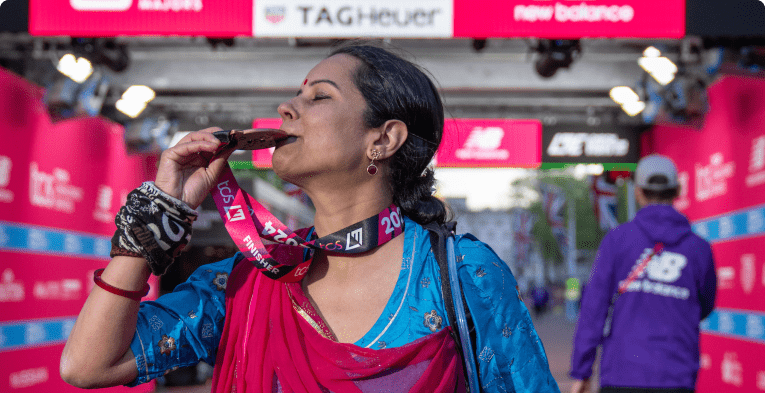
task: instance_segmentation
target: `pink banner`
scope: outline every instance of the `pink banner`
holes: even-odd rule
[[[532,37],[556,39],[572,39],[584,37],[615,37],[680,38],[685,35],[685,0],[591,0],[587,1],[573,0],[514,0],[504,1],[482,0],[454,0],[454,37],[480,38],[503,37]]]
[[[144,155],[128,156],[123,139],[124,128],[103,118],[84,118],[52,123],[42,100],[43,90],[0,68],[0,135],[6,143],[0,144],[0,261],[0,306],[4,310],[0,319],[0,391],[77,391],[63,382],[58,373],[58,364],[63,345],[93,284],[93,271],[106,265],[109,259],[110,239],[115,229],[114,218],[128,192],[144,181],[154,179],[157,157]],[[153,383],[136,389],[116,388],[110,391],[151,391]],[[156,298],[159,287],[155,278],[150,296]]]
[[[484,119],[447,119],[441,145],[436,156],[436,162],[438,167],[513,167],[536,168],[541,164],[541,146],[542,126],[540,120]]]
[[[498,2],[490,0],[446,0],[434,3],[430,18],[434,18],[434,12],[449,18],[435,28],[431,26],[436,20],[420,20],[413,31],[391,31],[393,35],[417,37],[426,36],[478,38],[501,37],[533,37],[557,39],[592,37],[679,38],[685,36],[685,2],[681,0],[660,1],[656,0],[515,0]],[[254,34],[253,13],[255,2],[251,0],[213,1],[208,0],[30,0],[30,33],[34,35],[68,35],[86,37],[130,35],[195,35],[217,37],[229,37]],[[265,6],[259,11],[263,14],[258,34],[269,36],[289,36],[290,32],[279,30],[271,31],[268,27],[286,20],[316,36],[346,35],[364,30],[361,20],[352,26],[350,20],[355,12],[373,16],[376,9],[382,9],[384,13],[405,10],[403,6],[381,1],[377,4],[366,2],[368,8],[352,6],[356,3],[338,4],[334,8],[322,3],[309,1],[302,3],[283,2]],[[367,33],[377,35],[372,25]],[[325,29],[341,28],[333,33]],[[432,27],[425,32],[419,31],[425,27]]]
[[[232,37],[240,35],[252,35],[253,0],[233,0],[223,1],[201,0],[30,0],[29,32],[33,35],[68,35],[82,37],[133,35],[186,35],[214,37]]]

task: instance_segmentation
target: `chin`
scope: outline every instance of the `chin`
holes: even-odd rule
[[[298,186],[301,186],[303,176],[298,172],[294,166],[294,161],[289,160],[279,157],[278,158],[275,152],[272,162],[272,168],[274,172],[278,177],[284,181],[291,183]]]

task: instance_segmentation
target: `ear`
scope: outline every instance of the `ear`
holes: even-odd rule
[[[368,143],[367,150],[368,157],[371,159],[373,150],[379,151],[380,155],[379,159],[386,159],[392,156],[404,143],[408,136],[408,128],[401,120],[387,120],[383,125],[376,129],[372,134],[372,140]]]

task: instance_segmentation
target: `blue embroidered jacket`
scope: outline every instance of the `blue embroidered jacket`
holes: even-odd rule
[[[560,392],[551,374],[544,349],[531,321],[528,311],[518,295],[516,281],[508,266],[485,244],[467,233],[457,237],[457,253],[465,258],[457,266],[466,301],[473,318],[477,333],[475,350],[482,389],[487,392]],[[199,267],[185,283],[177,286],[174,292],[141,304],[136,332],[130,347],[136,358],[138,376],[131,386],[149,381],[176,367],[190,366],[202,361],[214,365],[225,318],[225,289],[228,275],[243,255],[238,254],[234,257]],[[439,266],[432,253],[428,230],[405,217],[405,243],[401,269],[395,289],[382,314],[372,328],[355,345],[374,348],[398,347],[449,326],[441,293]]]

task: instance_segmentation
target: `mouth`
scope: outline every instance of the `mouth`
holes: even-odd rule
[[[285,138],[281,139],[277,141],[275,147],[278,148],[285,145],[290,144],[296,141],[297,137],[295,136],[289,135]]]

